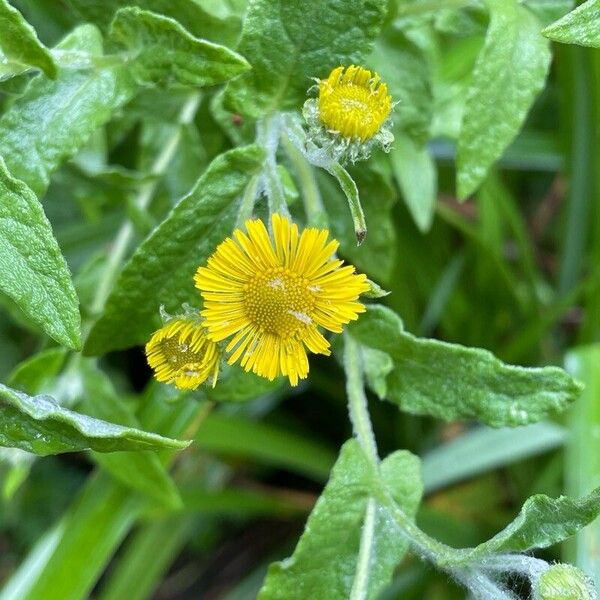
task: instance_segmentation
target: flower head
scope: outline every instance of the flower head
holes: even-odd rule
[[[353,266],[343,266],[343,261],[332,258],[339,244],[334,240],[328,242],[328,231],[310,228],[299,234],[297,226],[276,213],[272,218],[272,239],[261,220],[246,221],[247,234],[236,228],[234,234],[219,245],[206,266],[198,269],[194,282],[204,298],[203,323],[211,340],[217,342],[231,337],[226,349],[231,355],[228,361],[231,365],[238,361],[244,369],[272,380],[279,374],[286,375],[292,385],[306,377],[309,369],[306,350],[329,356],[331,347],[318,328],[340,333],[343,326],[366,309],[357,300],[359,295],[369,289],[365,274],[357,275]]]
[[[145,348],[148,363],[155,372],[155,377],[158,381],[171,384],[182,390],[191,390],[195,389],[211,376],[213,388],[216,382],[219,369],[220,353],[217,345],[208,338],[199,317],[187,316],[174,317],[152,335]]]
[[[372,138],[379,130],[390,114],[392,107],[391,97],[388,93],[386,84],[381,82],[377,72],[372,76],[370,71],[363,68],[352,65],[346,68],[341,66],[334,69],[326,80],[319,80],[319,118],[327,129],[338,133],[344,137],[364,142]]]
[[[386,126],[393,107],[392,100],[385,83],[381,82],[379,75],[359,66],[352,65],[347,67],[340,66],[334,69],[326,79],[318,80],[318,99],[308,99],[304,105],[303,114],[309,126],[309,135],[317,146],[329,149],[336,160],[348,158],[353,161],[368,157],[373,146],[380,145],[387,150],[393,141],[393,136]]]

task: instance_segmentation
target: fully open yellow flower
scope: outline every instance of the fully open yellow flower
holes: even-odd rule
[[[216,342],[233,336],[225,350],[231,353],[228,363],[232,364],[239,360],[245,370],[272,379],[281,374],[286,375],[293,386],[308,374],[309,366],[305,347],[313,353],[330,354],[330,344],[319,331],[319,327],[339,333],[344,325],[366,309],[357,301],[359,294],[370,289],[364,274],[357,275],[353,266],[343,266],[343,261],[332,258],[339,245],[335,240],[327,242],[329,231],[312,228],[305,229],[300,236],[297,226],[276,213],[272,218],[273,240],[261,220],[246,221],[247,234],[238,229],[218,247],[208,261],[207,267],[199,267],[194,282],[204,298],[203,322],[210,338]]]
[[[219,367],[220,353],[216,344],[207,337],[205,329],[201,326],[199,317],[182,316],[174,318],[153,334],[145,348],[148,363],[155,372],[155,376],[158,381],[173,384],[178,388],[184,390],[191,390],[195,389],[211,376],[213,388],[216,383]]]
[[[385,83],[381,83],[379,75],[361,67],[352,65],[346,68],[342,66],[335,68],[326,79],[319,81],[319,96],[318,101],[319,117],[324,126],[329,130],[337,132],[347,138],[358,139],[364,142],[375,136],[390,114],[392,107],[392,101]]]

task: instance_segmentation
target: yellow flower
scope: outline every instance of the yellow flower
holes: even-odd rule
[[[364,142],[375,136],[389,116],[392,108],[392,101],[387,89],[387,85],[381,82],[377,72],[372,76],[370,71],[361,67],[352,65],[346,68],[342,66],[335,68],[326,79],[319,81],[319,96],[318,101],[319,117],[324,126],[329,130],[337,132],[346,138],[357,139]]]
[[[208,261],[207,267],[199,267],[194,280],[204,299],[203,324],[212,340],[217,342],[233,336],[225,350],[231,354],[228,361],[231,365],[239,360],[243,368],[271,380],[280,374],[286,375],[293,386],[308,375],[309,366],[305,347],[313,353],[330,355],[330,344],[319,331],[319,327],[339,334],[343,326],[366,309],[357,301],[359,294],[370,289],[364,274],[357,275],[353,266],[342,266],[343,261],[332,258],[339,245],[335,240],[327,242],[329,231],[312,228],[305,229],[300,236],[297,226],[284,217],[274,213],[272,220],[273,240],[261,220],[246,221],[247,235],[238,229],[218,247]]]
[[[206,332],[202,326],[198,317],[184,316],[174,318],[153,334],[145,348],[148,363],[155,372],[155,378],[160,382],[173,384],[178,388],[184,390],[191,390],[195,389],[211,376],[213,388],[216,383],[219,367],[220,353],[216,344],[207,337]]]

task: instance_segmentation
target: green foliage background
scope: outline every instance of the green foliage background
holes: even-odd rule
[[[570,562],[600,586],[600,341],[600,186],[597,154],[600,94],[600,0],[473,0],[0,0],[0,515],[0,600],[46,600],[180,598],[267,599],[406,599],[515,598],[594,597],[577,571],[546,571],[552,561]],[[160,323],[160,306],[172,313],[201,303],[191,276],[245,215],[263,217],[285,202],[298,224],[327,226],[341,243],[340,254],[375,282],[367,313],[333,341],[333,358],[312,357],[309,379],[293,390],[282,379],[272,383],[231,367],[215,387],[183,393],[152,381],[141,347]],[[394,98],[392,150],[351,166],[320,164],[307,151],[300,116],[308,89],[334,67],[354,63],[379,72]],[[363,244],[355,243],[363,212],[368,232]]]

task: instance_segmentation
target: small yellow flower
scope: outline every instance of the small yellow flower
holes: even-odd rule
[[[327,242],[329,231],[312,228],[305,229],[300,236],[297,226],[284,217],[274,213],[272,220],[273,240],[261,220],[246,221],[247,235],[238,229],[218,247],[208,261],[207,267],[200,267],[195,276],[195,282],[204,299],[203,324],[212,340],[217,342],[233,336],[225,350],[231,354],[228,361],[231,365],[239,360],[243,368],[271,380],[280,374],[286,375],[293,386],[307,376],[309,368],[305,346],[312,353],[330,355],[330,345],[318,328],[340,333],[343,325],[354,319],[366,309],[357,300],[359,295],[369,289],[365,274],[357,275],[352,265],[342,267],[343,261],[332,258],[339,245],[336,240]]]
[[[199,317],[184,316],[174,318],[154,333],[145,348],[148,363],[155,372],[155,378],[160,382],[173,384],[178,388],[184,390],[194,390],[211,376],[213,388],[216,383],[219,367],[220,353],[216,344],[207,337],[205,329],[201,326]]]
[[[372,76],[371,71],[357,66],[352,65],[346,68],[342,66],[335,68],[326,79],[319,81],[319,91],[318,104],[320,120],[327,129],[338,133],[344,137],[364,142],[375,136],[391,113],[392,103],[386,84],[381,82],[377,72]]]

